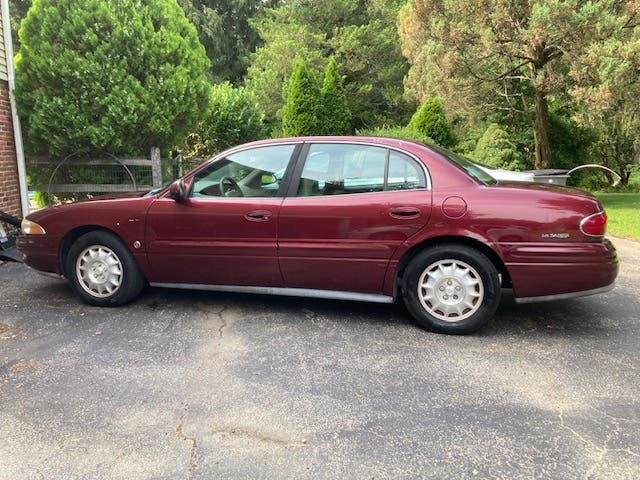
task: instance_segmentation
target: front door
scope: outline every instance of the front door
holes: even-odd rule
[[[428,188],[425,171],[416,160],[401,152],[382,147],[363,144],[362,143],[314,143],[305,148],[306,156],[303,169],[291,186],[290,195],[285,199],[280,212],[278,241],[280,264],[286,286],[332,290],[380,293],[390,258],[397,248],[426,224],[431,212],[431,192]]]
[[[284,174],[294,152],[295,144],[254,147],[219,158],[186,179],[192,186],[185,202],[178,202],[168,197],[160,198],[152,204],[147,214],[146,227],[146,242],[152,282],[199,284],[281,286],[283,282],[277,259],[277,227],[282,202]]]

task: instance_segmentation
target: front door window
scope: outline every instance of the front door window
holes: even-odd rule
[[[228,155],[212,163],[195,175],[190,195],[193,198],[224,197],[274,197],[279,196],[280,185],[286,168],[294,150],[295,145],[274,145],[246,150]]]

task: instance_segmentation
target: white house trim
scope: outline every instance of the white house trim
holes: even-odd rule
[[[9,96],[11,108],[14,138],[18,173],[20,196],[21,201],[22,215],[25,216],[29,213],[29,204],[27,192],[26,169],[20,123],[17,111],[14,88],[15,88],[15,74],[13,62],[13,47],[11,33],[9,7],[8,0],[0,0],[0,9],[3,25],[4,44],[6,57],[7,77],[9,88]]]

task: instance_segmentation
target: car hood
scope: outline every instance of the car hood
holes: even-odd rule
[[[107,194],[87,199],[79,200],[74,202],[57,205],[47,208],[40,209],[30,213],[26,218],[32,221],[38,222],[42,219],[61,211],[67,211],[79,205],[86,205],[93,202],[97,202],[115,200],[122,200],[140,198],[144,196],[147,192],[128,192],[124,193]]]
[[[98,196],[86,199],[79,200],[72,203],[81,203],[88,202],[109,200],[120,199],[141,197],[147,193],[147,191],[140,192],[113,193]]]

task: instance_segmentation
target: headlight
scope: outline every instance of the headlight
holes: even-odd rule
[[[23,234],[28,235],[42,235],[46,234],[45,229],[38,224],[25,218],[21,223],[21,230]]]

